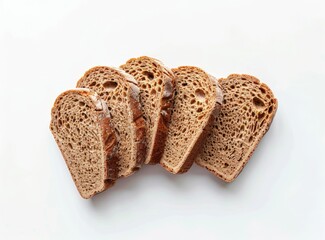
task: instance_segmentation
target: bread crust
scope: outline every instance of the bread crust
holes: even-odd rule
[[[139,91],[138,86],[133,83],[131,83],[131,87],[134,94],[131,94],[130,99],[130,103],[132,111],[133,117],[133,122],[135,126],[135,137],[137,153],[136,158],[136,164],[133,169],[133,171],[136,171],[140,169],[145,160],[147,153],[146,131],[145,121],[144,121],[139,100]]]
[[[117,159],[116,155],[117,139],[110,122],[110,115],[106,103],[100,99],[96,93],[88,89],[80,88],[74,89],[68,90],[59,95],[56,100],[52,108],[51,113],[51,118],[50,129],[58,146],[71,175],[74,181],[70,167],[68,163],[68,159],[65,153],[64,148],[58,140],[53,129],[53,121],[55,109],[59,106],[61,98],[66,95],[73,93],[79,94],[86,97],[89,97],[92,101],[96,110],[95,114],[97,115],[97,123],[101,129],[101,133],[103,149],[105,158],[104,171],[105,176],[104,177],[103,187],[101,189],[95,190],[92,194],[88,195],[83,195],[79,188],[76,188],[81,196],[86,199],[90,198],[99,193],[109,188],[115,184],[115,180],[117,177],[116,161]]]
[[[231,74],[226,78],[222,78],[218,80],[219,84],[222,81],[226,81],[234,78],[241,79],[244,81],[250,81],[260,86],[262,86],[267,89],[271,96],[271,100],[274,106],[273,111],[268,119],[268,121],[264,128],[260,130],[259,134],[256,136],[255,140],[251,145],[251,146],[247,151],[242,161],[240,166],[232,173],[234,174],[228,175],[217,171],[211,167],[202,164],[198,161],[195,162],[200,166],[205,168],[219,178],[229,183],[235,180],[237,177],[242,171],[251,157],[264,135],[266,134],[269,129],[271,125],[277,110],[278,106],[278,102],[270,88],[265,84],[260,82],[260,80],[255,77],[245,74]]]

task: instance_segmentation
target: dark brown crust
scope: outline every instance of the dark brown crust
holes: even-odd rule
[[[260,133],[253,144],[250,152],[245,160],[243,160],[243,163],[238,170],[234,172],[235,173],[229,176],[218,172],[214,169],[211,168],[207,166],[205,166],[197,162],[195,163],[198,165],[205,168],[216,176],[225,181],[229,183],[235,180],[237,177],[242,171],[253,154],[256,148],[263,137],[268,131],[271,125],[277,110],[278,106],[278,102],[276,98],[275,99],[273,93],[271,90],[266,84],[260,82],[260,80],[252,76],[244,74],[232,74],[227,77],[227,79],[219,79],[219,81],[221,80],[225,80],[233,78],[239,78],[237,77],[243,78],[261,86],[265,87],[271,94],[273,98],[272,97],[272,101],[274,105],[274,109],[272,113],[270,114],[269,121],[263,130],[262,128]]]
[[[104,149],[106,158],[107,165],[105,167],[106,177],[104,181],[104,187],[95,191],[94,193],[86,197],[82,195],[78,188],[77,189],[79,193],[82,197],[86,199],[90,198],[99,193],[104,191],[114,185],[116,177],[113,176],[117,175],[110,168],[112,164],[116,158],[115,154],[116,152],[116,144],[117,142],[116,137],[112,129],[110,122],[110,118],[107,107],[102,101],[98,99],[97,95],[93,92],[86,89],[72,89],[65,92],[59,95],[54,104],[52,108],[51,114],[51,118],[50,129],[52,133],[67,166],[72,177],[72,175],[67,160],[60,142],[57,141],[55,134],[52,130],[52,126],[53,114],[55,110],[58,106],[61,96],[67,95],[71,93],[77,93],[91,98],[94,104],[96,111],[98,122],[102,130],[102,137],[104,145]],[[100,109],[96,108],[99,104],[102,108]]]
[[[136,160],[136,164],[133,169],[133,171],[136,171],[140,169],[145,160],[147,152],[146,132],[146,128],[145,123],[141,109],[141,107],[140,103],[138,99],[135,99],[131,94],[130,101],[130,105],[132,110],[133,116],[133,122],[135,126],[136,131],[135,132],[136,136],[135,137],[137,153]],[[138,93],[139,91],[137,86],[134,82],[129,84],[134,88],[136,86],[137,90],[132,89],[132,91],[136,94],[136,98],[139,98]]]
[[[110,120],[106,115],[102,113],[98,115],[99,123],[101,127],[102,131],[102,140],[104,144],[104,149],[106,157],[107,169],[107,175],[106,179],[109,180],[114,180],[118,178],[118,159],[116,155],[116,151],[117,141],[116,136],[111,125]]]
[[[221,90],[215,78],[209,75],[209,79],[213,82],[213,85],[215,85],[216,91],[216,99],[215,106],[211,114],[207,123],[199,137],[197,139],[193,147],[190,151],[187,158],[180,169],[176,172],[175,173],[175,169],[173,169],[168,166],[162,162],[159,163],[167,170],[172,173],[176,174],[180,174],[185,173],[190,169],[194,162],[198,154],[200,149],[203,144],[205,139],[209,132],[209,130],[216,116],[218,115],[221,108],[222,100],[223,100],[222,95],[220,97],[219,94],[221,94]],[[188,68],[192,68],[194,67],[190,67]],[[196,66],[195,69],[197,69]],[[200,71],[202,71],[201,68]]]

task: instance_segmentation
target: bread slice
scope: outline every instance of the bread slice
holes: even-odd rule
[[[59,95],[56,100],[52,109],[51,118],[50,129],[59,147],[69,169],[76,186],[80,194],[84,198],[89,198],[98,193],[103,191],[113,185],[116,174],[116,146],[117,140],[110,124],[111,120],[107,106],[104,101],[100,100],[97,94],[87,89],[76,89],[67,91]]]
[[[160,164],[167,170],[175,174],[186,172],[192,165],[205,137],[207,136],[210,123],[215,119],[220,109],[222,102],[222,93],[215,79],[197,67],[184,66],[172,70],[176,77],[176,90],[169,129],[168,136],[166,142],[164,153],[161,159]]]
[[[119,159],[118,166],[119,164],[118,177],[126,177],[139,170],[145,158],[146,154],[145,124],[142,115],[141,106],[139,102],[139,90],[136,82],[132,76],[119,69],[112,68],[112,67],[99,66],[88,70],[78,82],[76,87],[89,88],[97,92],[100,96],[108,105],[112,117],[111,121],[119,138],[117,154]]]
[[[197,164],[207,169],[217,176],[227,182],[233,181],[239,174],[248,161],[260,141],[269,128],[277,109],[277,101],[268,86],[260,82],[257,78],[247,75],[232,74],[225,79],[220,79],[219,83],[224,95],[224,102],[220,113],[214,121],[212,131],[207,137],[206,141],[196,161]]]
[[[138,81],[140,90],[140,99],[146,124],[147,130],[146,134],[148,147],[147,150],[148,153],[145,162],[147,164],[154,164],[158,163],[163,153],[165,142],[168,132],[168,127],[170,119],[170,115],[174,91],[174,75],[170,70],[164,67],[162,63],[155,59],[143,56],[145,57],[134,58],[129,60],[123,65],[119,67],[133,76]]]

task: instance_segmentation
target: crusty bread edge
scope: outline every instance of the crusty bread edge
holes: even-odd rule
[[[247,152],[243,158],[242,164],[236,169],[232,175],[227,176],[224,174],[214,170],[208,166],[207,166],[196,161],[196,164],[207,169],[209,171],[213,173],[213,174],[226,182],[230,183],[234,181],[242,171],[245,166],[250,159],[255,150],[265,134],[267,133],[272,123],[278,107],[278,102],[270,88],[265,84],[260,82],[260,80],[255,77],[245,74],[232,74],[227,77],[227,79],[229,79],[235,77],[242,77],[251,80],[251,81],[264,87],[272,94],[272,100],[274,104],[274,109],[271,115],[270,114],[269,122],[266,124],[264,129],[256,137],[254,142]],[[221,80],[225,80],[223,79],[218,79]]]

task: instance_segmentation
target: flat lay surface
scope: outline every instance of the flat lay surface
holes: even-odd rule
[[[325,112],[324,108],[325,70],[325,4],[321,1],[259,1],[255,0],[241,1],[158,1],[38,1],[0,0],[0,100],[1,104],[0,125],[0,239],[236,239],[325,239]],[[233,73],[253,75],[269,86],[278,100],[278,109],[269,131],[262,140],[243,171],[233,183],[227,184],[196,164],[184,175],[173,175],[160,166],[143,166],[141,170],[127,178],[118,180],[113,187],[89,200],[85,200],[80,197],[58,148],[49,129],[51,108],[57,96],[65,90],[72,89],[87,70],[98,65],[118,67],[130,58],[144,55],[157,58],[167,66],[172,68],[184,65],[199,67],[217,78],[225,77]]]

